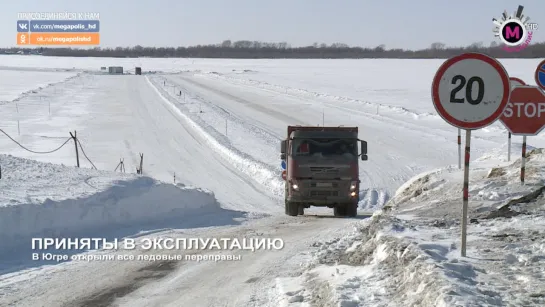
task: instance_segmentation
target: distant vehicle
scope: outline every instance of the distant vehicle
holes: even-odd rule
[[[308,126],[288,126],[286,140],[281,141],[281,155],[282,163],[285,167],[282,176],[285,181],[285,213],[291,216],[304,215],[304,209],[313,206],[333,208],[335,216],[346,216],[353,217],[357,216],[357,208],[359,200],[359,160],[367,161],[367,142],[358,139],[358,127],[330,127]],[[358,153],[358,141],[360,146],[360,153]]]

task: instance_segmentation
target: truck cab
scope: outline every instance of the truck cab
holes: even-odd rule
[[[346,216],[353,217],[357,215],[360,182],[359,175],[359,160],[368,160],[367,153],[367,142],[358,139],[358,127],[319,127],[288,126],[287,138],[281,142],[281,154],[282,164],[285,168],[282,173],[282,177],[285,181],[285,213],[291,216],[304,215],[304,209],[313,206],[333,208],[335,216]]]

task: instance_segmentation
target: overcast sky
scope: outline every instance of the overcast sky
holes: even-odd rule
[[[237,40],[254,40],[270,42],[284,41],[296,46],[309,45],[315,42],[331,43],[336,42],[367,47],[372,47],[383,44],[388,48],[418,49],[427,47],[434,42],[441,42],[455,47],[481,41],[487,44],[494,41],[492,17],[499,18],[504,10],[514,12],[519,4],[524,5],[524,14],[544,27],[534,34],[534,41],[545,41],[545,1],[541,0],[527,0],[523,2],[506,0],[208,0],[0,0],[0,42],[2,47],[15,46],[17,12],[100,12],[101,32],[101,46],[106,47],[143,45],[148,46],[182,46],[218,43],[226,39]]]

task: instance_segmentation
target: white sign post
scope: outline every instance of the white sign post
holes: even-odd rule
[[[455,127],[466,130],[465,141],[465,148],[463,194],[461,241],[461,256],[466,257],[468,203],[469,193],[468,189],[469,173],[471,130],[481,129],[495,122],[502,114],[509,101],[510,91],[510,84],[509,77],[504,67],[495,59],[481,53],[466,53],[446,60],[438,69],[432,83],[432,98],[435,109],[444,120]]]
[[[511,138],[512,140],[511,132],[508,132],[508,158],[508,162],[510,162],[511,154]]]
[[[461,154],[461,130],[462,129],[458,128],[458,135],[457,139],[458,145],[458,168],[461,169],[461,159],[462,161]]]

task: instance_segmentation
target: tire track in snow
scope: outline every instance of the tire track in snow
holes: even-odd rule
[[[104,307],[115,306],[115,301],[137,290],[147,284],[164,278],[177,268],[179,264],[175,261],[164,261],[162,262],[153,262],[147,266],[136,271],[129,275],[125,280],[125,282],[114,287],[97,292],[95,292],[90,295],[70,304],[65,305],[65,307]]]
[[[382,208],[386,204],[390,198],[389,194],[385,191],[380,189],[371,188],[369,189],[360,190],[360,201],[358,205],[360,209],[370,210],[374,210]]]

